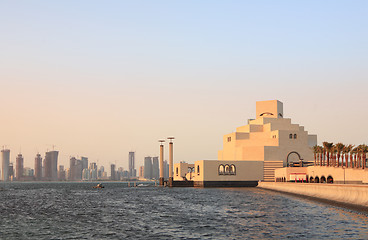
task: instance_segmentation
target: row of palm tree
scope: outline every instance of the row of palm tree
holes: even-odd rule
[[[368,146],[364,144],[359,145],[355,147],[355,146],[351,144],[347,145],[340,143],[333,144],[332,142],[323,142],[323,146],[319,146],[317,145],[313,147],[314,153],[314,162],[315,166],[327,166],[336,167],[355,168],[359,168],[366,169],[366,156],[368,152]]]

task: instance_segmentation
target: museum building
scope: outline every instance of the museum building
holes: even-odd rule
[[[174,182],[193,182],[193,186],[206,187],[234,187],[257,186],[258,181],[262,181],[271,182],[275,181],[275,169],[291,166],[295,166],[312,163],[314,158],[312,147],[317,144],[317,136],[308,134],[304,127],[297,124],[292,123],[290,118],[284,118],[283,109],[283,103],[277,100],[261,101],[256,102],[256,119],[248,119],[248,124],[237,128],[235,132],[224,135],[223,140],[223,149],[218,151],[218,160],[200,160],[192,164],[182,162],[174,164]]]

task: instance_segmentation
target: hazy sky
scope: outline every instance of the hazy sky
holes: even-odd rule
[[[284,116],[305,127],[310,133],[318,134],[318,141],[340,141],[353,144],[368,143],[368,1],[294,1],[213,1],[33,1],[0,0],[0,144],[11,148],[11,161],[15,162],[16,154],[21,150],[25,158],[25,166],[34,167],[34,157],[38,151],[42,153],[56,145],[55,149],[60,151],[59,163],[69,167],[69,156],[86,156],[107,168],[110,162],[128,168],[128,151],[136,151],[138,169],[146,155],[158,155],[158,139],[175,135],[175,162],[217,158],[217,151],[222,148],[222,136],[245,124],[247,119],[255,117],[255,101],[278,99],[284,103]]]

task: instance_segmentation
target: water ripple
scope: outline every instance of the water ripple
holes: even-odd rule
[[[276,238],[307,239],[365,239],[368,234],[367,215],[336,207],[299,198],[265,191],[257,188],[232,189],[162,188],[153,187],[131,188],[127,187],[127,183],[105,183],[106,189],[92,189],[93,183],[1,183],[0,187],[6,190],[0,192],[0,238],[9,239],[272,239]]]

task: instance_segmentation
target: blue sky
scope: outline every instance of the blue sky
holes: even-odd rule
[[[157,155],[156,139],[173,134],[177,137],[176,159],[191,162],[201,159],[215,159],[222,143],[222,135],[232,131],[255,115],[255,100],[279,99],[284,102],[285,115],[292,118],[293,122],[302,124],[312,133],[318,134],[319,141],[340,141],[348,143],[367,143],[368,129],[363,122],[368,116],[367,86],[368,40],[368,1],[57,1],[0,1],[0,53],[1,112],[7,113],[0,122],[0,143],[11,147],[14,159],[21,145],[28,165],[32,166],[36,148],[43,153],[49,144],[56,144],[61,152],[61,163],[66,163],[69,155],[88,155],[93,162],[97,159],[106,165],[112,161],[127,168],[127,151],[136,150],[140,162],[145,155]]]

